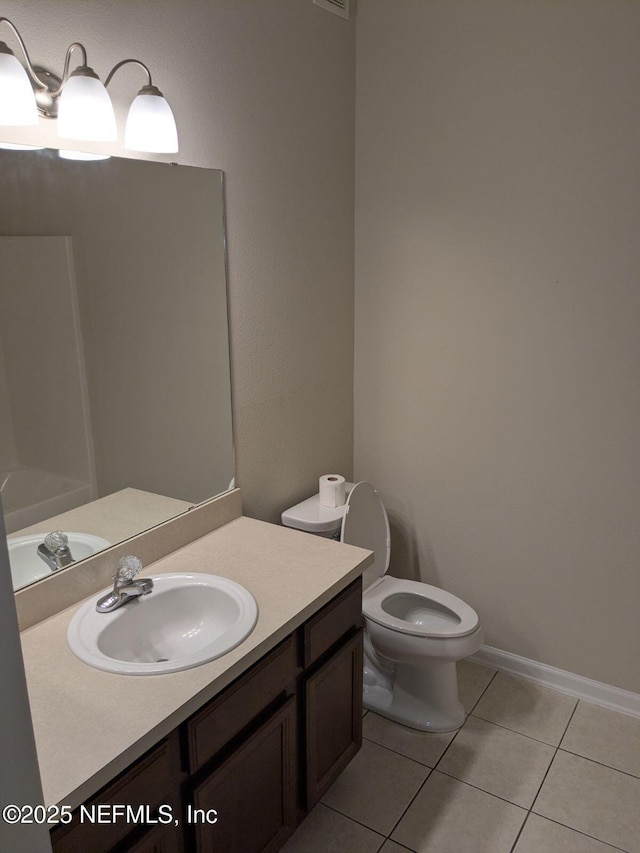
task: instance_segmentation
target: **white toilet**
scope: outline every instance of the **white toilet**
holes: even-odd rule
[[[387,576],[390,553],[390,537],[387,513],[373,487],[367,482],[347,485],[347,504],[336,508],[322,507],[317,494],[282,513],[282,524],[374,551],[374,564],[363,574],[363,613],[365,620],[364,656],[364,707],[407,726],[426,731],[441,732],[454,730],[464,722],[465,712],[458,696],[456,662],[475,653],[483,643],[483,630],[477,613],[458,597],[431,585]]]

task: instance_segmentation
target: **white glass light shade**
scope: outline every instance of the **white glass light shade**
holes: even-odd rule
[[[110,155],[104,154],[98,154],[74,150],[62,149],[59,151],[59,155],[62,159],[81,161],[98,161],[110,159]]]
[[[38,121],[37,107],[32,86],[24,68],[15,56],[11,53],[0,52],[0,125],[21,126],[36,125]]]
[[[155,87],[145,87],[135,98],[130,108],[125,129],[125,147],[130,150],[154,153],[174,153],[178,151],[178,143],[176,123],[170,107],[165,99]],[[158,93],[144,91],[148,89],[154,89]]]
[[[27,144],[17,143],[4,142],[0,142],[0,149],[7,150],[22,151],[26,151],[43,150],[44,146],[36,146]]]
[[[104,86],[97,77],[75,71],[69,78],[63,88],[59,101],[57,127],[58,135],[66,138],[89,141],[113,141],[117,139],[117,132],[115,116],[111,100]]]

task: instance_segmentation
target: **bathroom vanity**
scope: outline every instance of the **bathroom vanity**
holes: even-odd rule
[[[362,660],[361,583],[356,580],[219,695],[209,702],[85,804],[87,812],[103,804],[144,805],[145,826],[121,820],[105,825],[81,821],[77,810],[73,822],[52,832],[54,853],[88,850],[100,853],[123,843],[127,850],[198,851],[276,851],[361,747]]]
[[[191,669],[159,676],[128,676],[102,672],[78,661],[67,647],[66,630],[77,603],[22,632],[23,648],[45,803],[73,809],[73,819],[51,829],[54,851],[224,851],[248,853],[278,850],[361,746],[362,684],[361,575],[372,560],[368,552],[240,516],[145,568],[144,574],[200,571],[220,574],[244,585],[259,603],[257,627],[241,645],[219,659]]]

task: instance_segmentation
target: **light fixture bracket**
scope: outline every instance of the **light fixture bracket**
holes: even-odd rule
[[[57,118],[58,112],[58,96],[62,83],[61,78],[41,66],[34,66],[33,71],[42,85],[42,89],[34,86],[34,92],[38,113],[45,118],[53,119]]]

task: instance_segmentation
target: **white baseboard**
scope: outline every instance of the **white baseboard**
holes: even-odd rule
[[[470,660],[558,691],[621,713],[640,718],[640,695],[532,660],[485,645],[474,656]]]

